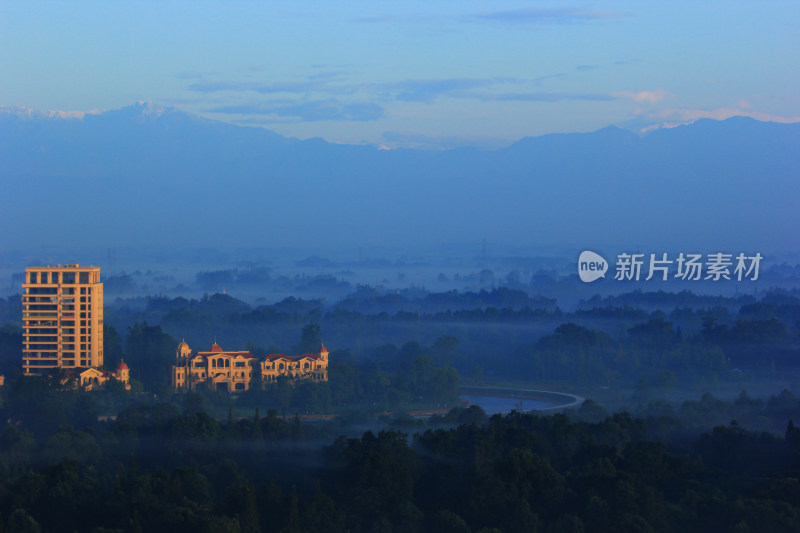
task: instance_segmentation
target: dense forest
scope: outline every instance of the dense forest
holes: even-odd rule
[[[635,412],[610,412],[589,400],[579,410],[545,416],[517,413],[487,417],[479,407],[461,408],[425,421],[400,417],[372,420],[366,433],[341,420],[310,424],[271,411],[246,417],[212,418],[205,412],[201,395],[186,395],[180,403],[139,401],[121,410],[115,419],[97,420],[98,393],[59,391],[44,379],[21,380],[4,392],[2,416],[10,422],[0,434],[0,522],[8,531],[91,532],[187,531],[216,532],[409,532],[800,531],[800,431],[789,417],[800,413],[800,400],[787,390],[765,401],[742,394],[733,403],[709,395],[676,405],[657,403],[642,404]],[[60,405],[64,418],[57,425],[30,414],[29,402],[41,397],[37,410]]]
[[[100,391],[71,391],[57,371],[42,377],[20,377],[21,343],[19,296],[0,300],[0,369],[6,376],[0,415],[7,421],[0,437],[0,526],[9,531],[54,531],[365,532],[800,531],[800,443],[797,356],[800,339],[800,297],[777,289],[760,295],[708,296],[687,292],[632,292],[588,299],[566,312],[554,300],[506,287],[472,292],[381,291],[362,287],[332,305],[318,299],[286,298],[274,304],[252,305],[222,293],[195,299],[161,296],[120,298],[105,305],[104,360],[109,368],[124,358],[132,370],[133,392],[113,383]],[[248,349],[254,354],[312,352],[324,338],[331,351],[328,383],[276,382],[235,397],[200,387],[193,393],[177,394],[168,387],[168,372],[181,337],[202,351],[215,335],[227,349]],[[488,416],[478,406],[456,407],[446,414],[419,421],[404,413],[415,408],[453,408],[464,384],[516,384],[574,392],[590,397],[579,409],[544,416],[535,412]],[[337,413],[336,419],[307,423],[303,414]],[[771,388],[771,396],[739,392],[750,387]]]

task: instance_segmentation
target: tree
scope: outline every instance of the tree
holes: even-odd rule
[[[311,323],[303,326],[300,343],[295,348],[295,353],[301,354],[306,353],[316,353],[319,349],[322,343],[321,338],[321,329],[319,323]]]
[[[456,353],[459,343],[459,339],[453,336],[445,335],[436,339],[431,347],[431,351],[436,359],[441,364],[445,364],[452,365],[455,358],[459,355]]]
[[[114,327],[108,324],[103,324],[103,344],[104,366],[107,368],[115,369],[119,363],[124,358],[124,354],[122,346],[123,342],[121,337]]]
[[[241,476],[237,476],[233,483],[228,487],[225,494],[224,503],[225,512],[230,516],[234,517],[238,517],[239,529],[242,533],[260,533],[259,516],[256,498],[256,492],[251,482]]]
[[[324,452],[333,470],[334,492],[342,496],[342,500],[352,516],[358,516],[363,523],[371,523],[382,517],[392,516],[408,501],[413,501],[414,474],[416,470],[415,454],[408,446],[405,434],[392,432],[381,431],[377,436],[368,431],[359,439],[338,440]]]
[[[174,360],[173,354],[179,341],[162,331],[161,326],[150,326],[145,322],[136,322],[129,328],[125,346],[125,351],[131,370],[131,376],[141,381],[149,388],[159,385],[165,386],[169,380],[169,369]]]
[[[19,366],[22,359],[22,331],[19,327],[7,324],[0,328],[0,372],[8,376],[12,369]]]
[[[25,512],[23,509],[17,509],[9,515],[8,524],[8,531],[16,533],[40,533],[41,528],[36,520]]]

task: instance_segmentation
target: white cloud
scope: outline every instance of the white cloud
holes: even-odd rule
[[[95,110],[81,111],[68,111],[52,110],[47,113],[50,118],[71,119],[75,119],[82,120],[87,115],[98,115],[104,112],[102,110],[94,109]]]
[[[674,98],[674,94],[659,88],[650,92],[649,90],[634,92],[624,91],[612,93],[611,96],[616,98],[629,99],[639,103],[657,103],[669,98]]]
[[[23,118],[45,118],[75,120],[82,120],[87,115],[98,115],[104,111],[96,109],[85,111],[66,111],[58,110],[40,111],[24,106],[0,106],[0,113],[4,114],[13,115]]]

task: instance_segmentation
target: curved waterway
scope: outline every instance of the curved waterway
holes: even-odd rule
[[[461,395],[462,399],[468,401],[470,405],[476,405],[482,408],[488,415],[497,414],[505,414],[514,410],[521,412],[532,410],[537,410],[555,407],[552,403],[539,400],[529,399],[521,399],[490,396],[468,395]]]
[[[520,412],[533,411],[543,411],[576,407],[583,403],[584,398],[576,395],[564,393],[523,389],[488,387],[463,387],[462,400],[468,401],[470,405],[479,405],[488,415],[509,413],[513,410]]]

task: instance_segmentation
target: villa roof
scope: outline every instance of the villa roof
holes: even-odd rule
[[[94,367],[74,367],[76,368],[65,369],[65,374],[72,376],[80,376],[88,371],[95,371],[101,375],[108,377],[113,376],[113,373],[107,370]]]
[[[302,355],[296,356],[288,356],[281,354],[269,354],[265,359],[269,361],[284,360],[288,361],[293,362],[299,361],[303,359],[317,359],[319,358],[318,354],[313,354],[307,353]]]
[[[197,352],[194,357],[224,356],[235,357],[252,358],[257,357],[248,351],[210,351],[206,352]]]
[[[319,353],[305,353],[301,355],[289,356],[282,354],[270,354],[262,358],[254,355],[248,351],[224,351],[216,341],[211,347],[210,351],[199,351],[193,354],[188,355],[189,359],[196,361],[203,358],[218,356],[234,358],[257,359],[260,361],[268,361],[273,362],[278,360],[282,360],[290,362],[295,362],[303,360],[319,360],[322,356],[328,352],[327,348],[322,344]],[[179,348],[185,345],[188,348],[184,341],[179,346]]]

